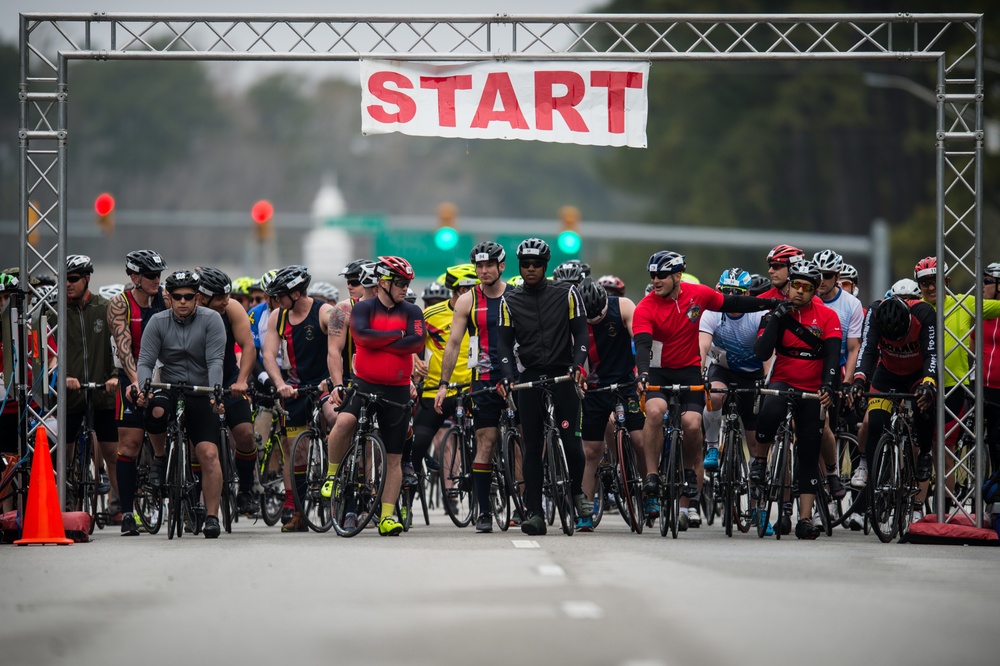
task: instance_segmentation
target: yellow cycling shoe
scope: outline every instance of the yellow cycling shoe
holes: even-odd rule
[[[403,532],[403,525],[392,518],[387,516],[381,519],[378,525],[380,536],[397,536]]]
[[[334,492],[335,476],[327,476],[323,485],[321,488],[321,496],[327,499],[331,498]]]

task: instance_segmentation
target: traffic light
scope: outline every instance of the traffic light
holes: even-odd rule
[[[582,244],[579,232],[579,227],[581,216],[580,210],[573,206],[564,206],[559,210],[560,228],[560,232],[557,238],[557,244],[560,251],[566,254],[575,256],[579,254]]]
[[[448,202],[444,202],[439,205],[437,210],[438,218],[438,227],[434,236],[434,243],[437,249],[443,251],[449,251],[454,249],[458,243],[459,239],[459,234],[456,228],[458,209],[455,204]]]
[[[269,240],[273,237],[272,218],[274,210],[273,206],[268,200],[259,200],[251,207],[251,217],[255,225],[255,234],[258,240],[262,242]]]
[[[114,197],[108,193],[102,193],[95,198],[94,208],[96,215],[96,224],[103,234],[107,237],[111,236],[114,230],[115,221],[114,217],[115,201]]]

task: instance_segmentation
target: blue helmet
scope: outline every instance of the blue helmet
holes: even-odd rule
[[[718,284],[720,290],[734,290],[743,293],[747,292],[750,288],[752,283],[752,278],[748,272],[738,267],[733,267],[726,270],[721,274]]]
[[[662,250],[655,253],[650,257],[647,266],[649,273],[655,273],[659,272],[678,273],[686,270],[685,256],[671,251]]]

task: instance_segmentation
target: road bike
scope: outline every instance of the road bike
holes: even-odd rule
[[[914,450],[917,442],[914,423],[914,405],[917,395],[893,392],[883,393],[865,393],[867,398],[890,400],[894,406],[887,429],[883,432],[869,458],[871,470],[867,487],[869,512],[872,528],[881,542],[886,543],[907,533],[911,517],[911,502],[919,494],[919,484],[916,478]]]
[[[607,386],[588,390],[587,395],[607,392],[611,392],[614,402],[613,422],[614,444],[605,452],[606,462],[602,461],[598,474],[600,506],[595,506],[594,527],[600,522],[598,508],[602,514],[610,499],[609,494],[613,494],[620,514],[632,531],[640,535],[644,526],[645,516],[643,506],[642,487],[643,481],[639,471],[637,457],[626,424],[626,400],[621,394],[621,390],[631,388],[634,384],[616,383]]]
[[[732,537],[734,526],[741,533],[747,533],[751,526],[754,508],[751,498],[745,436],[745,428],[740,415],[740,395],[744,395],[748,399],[759,394],[757,388],[740,388],[738,384],[732,382],[727,388],[711,388],[711,393],[722,393],[726,395],[722,408],[722,418],[720,436],[721,459],[717,475],[716,502],[722,506],[722,522],[727,536]]]
[[[320,533],[328,531],[333,525],[333,518],[330,507],[330,500],[322,496],[321,490],[326,480],[328,468],[328,452],[327,439],[322,422],[319,396],[325,387],[325,380],[315,385],[301,385],[295,388],[296,396],[306,398],[308,411],[310,415],[307,427],[295,438],[290,451],[290,463],[294,469],[305,469],[305,483],[301,485],[293,479],[293,495],[295,510],[300,513],[309,528]]]
[[[261,517],[266,525],[274,526],[280,519],[285,499],[283,475],[284,458],[281,443],[285,432],[284,425],[287,413],[277,398],[272,384],[270,392],[254,391],[252,393],[254,408],[252,412],[252,421],[254,425],[254,437],[257,453],[254,490],[259,502]],[[269,426],[266,437],[256,430],[256,420],[262,418],[265,414],[269,414]]]

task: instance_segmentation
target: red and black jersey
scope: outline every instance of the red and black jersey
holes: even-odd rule
[[[608,309],[603,319],[598,324],[588,324],[590,341],[588,355],[590,374],[589,380],[600,386],[621,382],[635,381],[635,357],[632,347],[632,339],[621,315],[619,298],[615,296],[608,296]]]
[[[757,298],[768,299],[788,300],[785,291],[772,286],[769,290],[757,296],[759,297]]]
[[[775,349],[776,354],[770,382],[784,382],[794,388],[805,391],[817,391],[823,383],[824,359],[822,348],[823,340],[836,339],[838,350],[842,335],[842,331],[839,317],[835,311],[822,303],[820,299],[814,298],[801,309],[796,309],[785,316],[799,323],[807,331],[816,337],[816,342],[804,340],[786,327],[781,330]],[[766,315],[762,323],[760,331],[763,331],[772,315]]]
[[[132,347],[131,351],[134,359],[138,360],[142,335],[149,320],[153,315],[166,309],[166,304],[161,292],[150,298],[149,307],[142,308],[134,298],[130,288],[124,292],[127,305],[127,316],[131,335]]]
[[[356,347],[354,375],[362,380],[371,384],[390,386],[404,386],[409,384],[413,368],[412,354],[422,352],[424,345],[424,324],[422,311],[415,305],[404,301],[390,308],[384,305],[378,297],[357,302],[352,309],[351,320],[351,331]]]
[[[650,292],[636,307],[633,319],[633,335],[648,333],[652,338],[652,354],[650,368],[676,369],[700,366],[701,361],[699,343],[699,323],[704,310],[719,311],[725,298],[722,293],[705,285],[681,282],[677,298],[664,298]]]
[[[301,322],[293,325],[289,320],[290,311],[286,309],[279,310],[278,315],[277,332],[284,344],[285,361],[289,368],[288,383],[292,385],[312,385],[329,378],[329,370],[327,361],[328,349],[328,339],[322,328],[319,314],[324,303],[314,300],[309,312]]]
[[[865,317],[857,373],[871,379],[877,364],[882,366],[887,371],[899,376],[909,376],[923,372],[924,377],[936,378],[937,374],[936,331],[936,313],[932,305],[920,300],[908,300],[907,303],[910,308],[910,326],[907,334],[902,340],[888,340],[883,337],[877,323],[875,315],[882,300],[872,303]]]

